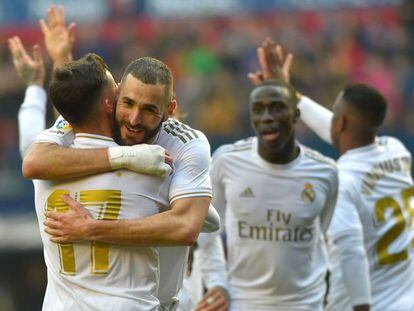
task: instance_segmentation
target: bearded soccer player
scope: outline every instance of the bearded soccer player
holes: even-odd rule
[[[255,87],[250,95],[250,120],[257,136],[218,148],[213,158],[211,172],[214,193],[213,202],[221,214],[225,214],[225,224],[227,239],[229,281],[231,298],[231,310],[321,310],[326,287],[327,260],[324,239],[334,209],[337,191],[337,170],[333,161],[302,145],[295,140],[295,124],[299,118],[298,99],[293,88],[282,81],[270,80]]]

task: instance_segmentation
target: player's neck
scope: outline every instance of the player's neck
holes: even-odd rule
[[[275,150],[259,143],[258,152],[261,157],[268,162],[276,164],[286,164],[292,161],[298,156],[300,151],[298,146],[295,143],[294,138],[291,138],[280,150]]]
[[[345,137],[341,140],[340,147],[340,154],[343,154],[349,150],[364,147],[371,144],[375,141],[375,135],[369,134],[357,133],[359,134],[348,135],[350,136]]]
[[[113,138],[113,130],[111,126],[105,122],[95,122],[92,124],[86,124],[79,126],[73,126],[73,131],[74,129],[75,134],[81,133],[85,133],[104,136]]]

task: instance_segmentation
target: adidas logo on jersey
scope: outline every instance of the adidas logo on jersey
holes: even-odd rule
[[[248,187],[240,193],[239,197],[250,198],[248,197],[253,198],[255,197],[255,196],[251,188],[249,187]]]

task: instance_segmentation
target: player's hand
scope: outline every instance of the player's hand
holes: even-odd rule
[[[229,308],[229,296],[227,291],[223,288],[219,286],[216,286],[207,291],[200,302],[198,304],[195,310],[198,311],[227,311]]]
[[[69,207],[67,211],[63,213],[55,211],[45,211],[44,231],[50,235],[50,241],[57,243],[64,243],[78,241],[87,239],[87,233],[88,225],[94,220],[91,215],[80,203],[75,201],[67,195],[62,195],[62,199]]]
[[[108,149],[109,160],[112,169],[122,169],[122,168],[134,171],[140,173],[149,174],[164,177],[168,176],[172,171],[172,159],[168,152],[162,147],[157,145],[139,144],[140,145],[112,147]]]
[[[26,51],[19,37],[17,36],[8,39],[8,43],[9,49],[12,55],[13,63],[18,75],[21,79],[27,86],[32,85],[38,85],[43,87],[44,83],[45,75],[45,68],[40,49],[38,45],[33,45],[33,57],[30,56]]]
[[[39,24],[43,34],[46,48],[49,55],[53,61],[55,66],[61,65],[73,59],[72,54],[73,46],[75,38],[76,23],[71,23],[67,28],[65,25],[65,18],[64,11],[62,6],[57,9],[52,4],[47,11],[47,22],[43,19],[39,20]]]
[[[254,73],[249,73],[248,76],[249,80],[255,85],[261,84],[264,80],[275,79],[279,79],[287,83],[290,83],[290,72],[293,60],[293,55],[289,52],[286,56],[281,46],[274,43],[270,38],[266,38],[263,42],[261,46],[257,50],[257,55],[259,63],[261,70]]]

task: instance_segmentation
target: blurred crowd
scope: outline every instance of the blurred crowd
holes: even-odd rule
[[[145,16],[133,16],[115,11],[109,20],[101,24],[78,24],[75,55],[79,57],[88,52],[92,51],[102,56],[109,65],[116,79],[120,79],[125,66],[133,59],[147,55],[161,59],[169,65],[174,73],[176,96],[187,123],[205,132],[209,138],[213,149],[222,144],[252,134],[248,118],[247,99],[251,86],[246,76],[248,72],[257,70],[256,47],[268,35],[295,55],[292,82],[301,92],[330,107],[336,95],[346,82],[355,81],[366,82],[380,89],[389,101],[389,111],[384,133],[392,132],[414,149],[414,130],[411,125],[414,118],[414,28],[410,8],[387,7],[383,8],[329,10],[323,11],[277,12],[273,11],[254,14],[241,13],[236,16],[155,20]],[[0,207],[6,199],[27,197],[31,203],[31,184],[23,181],[20,172],[16,115],[25,90],[15,74],[5,40],[9,35],[19,34],[27,46],[41,41],[42,37],[37,26],[0,30]],[[324,148],[329,155],[331,151],[324,145],[319,146],[310,132],[300,127],[299,139],[317,149]]]

